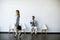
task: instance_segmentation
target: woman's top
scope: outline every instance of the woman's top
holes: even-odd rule
[[[20,16],[16,16],[16,26],[20,24],[19,23]]]

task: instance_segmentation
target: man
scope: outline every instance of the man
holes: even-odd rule
[[[37,31],[37,21],[35,20],[35,16],[32,16],[32,19],[30,23],[32,28],[31,29],[32,32],[31,33],[32,35],[34,31],[36,35]]]

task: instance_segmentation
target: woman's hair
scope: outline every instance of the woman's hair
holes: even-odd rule
[[[16,14],[20,16],[20,14],[19,10],[17,10],[15,11],[19,14]]]

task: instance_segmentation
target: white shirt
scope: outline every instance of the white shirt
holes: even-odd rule
[[[37,26],[37,22],[38,21],[34,20],[34,25]],[[33,24],[33,20],[31,20],[30,23],[31,27]]]

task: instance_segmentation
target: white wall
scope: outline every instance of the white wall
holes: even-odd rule
[[[21,16],[21,20],[19,21],[26,23],[28,27],[30,26],[28,26],[30,19],[31,21],[31,17],[32,15],[36,16],[36,20],[37,20],[39,25],[37,26],[41,27],[42,24],[47,24],[48,26],[48,32],[60,32],[60,8],[59,10],[60,6],[60,3],[59,5],[60,1],[58,0],[0,0],[0,32],[7,32],[9,27],[10,26],[15,23],[15,10],[18,9],[20,10]]]

